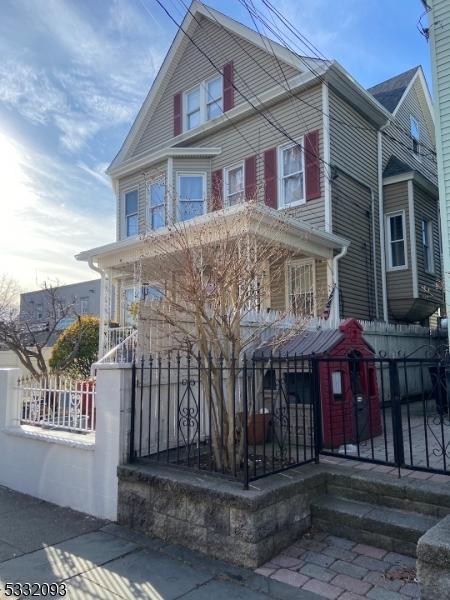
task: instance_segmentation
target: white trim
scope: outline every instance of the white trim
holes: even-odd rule
[[[220,117],[223,112],[223,75],[217,74],[196,84],[196,85],[182,92],[182,111],[183,109],[182,117],[183,133],[192,132],[202,125],[206,123],[214,120]],[[208,84],[219,79],[222,91],[221,96],[221,114],[217,115],[216,117],[208,118],[208,104],[212,104],[208,97]],[[198,89],[199,93],[199,124],[196,126],[189,129],[187,127],[187,119],[188,115],[187,108],[187,96]]]
[[[317,300],[316,277],[316,260],[313,258],[307,258],[303,259],[293,259],[286,261],[285,266],[285,306],[288,311],[293,312],[290,300],[291,290],[290,269],[293,267],[305,265],[312,265],[313,294],[313,316],[317,318]]]
[[[304,138],[302,135],[300,142],[289,143],[280,145],[277,148],[277,169],[278,203],[278,209],[289,208],[302,205],[306,203],[305,174]],[[301,146],[301,156],[302,170],[297,173],[291,174],[290,176],[302,173],[303,180],[303,198],[298,201],[292,202],[288,204],[285,203],[283,184],[284,176],[282,171],[283,159],[283,151],[299,145]]]
[[[175,199],[173,191],[174,191],[174,178],[173,161],[173,157],[169,156],[167,160],[167,169],[166,173],[167,181],[166,186],[167,186],[166,190],[167,200],[166,199],[167,207],[167,212],[166,219],[168,224],[172,223],[175,217],[174,208],[175,210]]]
[[[139,206],[140,200],[139,195],[139,185],[134,184],[123,189],[121,195],[121,207],[120,211],[121,217],[121,221],[122,225],[120,229],[120,235],[122,239],[131,239],[135,238],[139,236]],[[137,209],[136,213],[137,219],[137,233],[134,235],[127,235],[127,225],[125,207],[125,199],[126,195],[133,191],[137,191]]]
[[[117,178],[144,167],[148,167],[154,164],[161,162],[170,158],[192,158],[205,157],[209,158],[221,154],[222,150],[220,147],[183,147],[177,148],[164,146],[151,153],[143,153],[121,164],[121,166],[107,171],[110,176],[114,177],[113,181],[116,181]]]
[[[406,224],[405,209],[393,211],[385,214],[386,249],[387,261],[387,271],[392,272],[406,270],[408,270],[408,252],[407,235]],[[389,218],[402,215],[402,221],[403,239],[405,260],[405,264],[400,266],[392,267],[392,253]]]
[[[411,170],[411,171],[404,173],[396,175],[385,177],[383,180],[383,184],[384,186],[407,181],[412,180],[419,186],[432,196],[437,199],[439,195],[438,187],[419,173],[416,171]]]
[[[413,298],[419,298],[418,281],[417,252],[416,235],[416,230],[414,198],[413,180],[408,180],[408,201],[409,223],[409,233],[410,239],[411,261],[412,277],[413,289]]]
[[[384,214],[384,201],[383,178],[383,151],[382,134],[380,130],[377,133],[378,157],[378,184],[379,220],[380,240],[381,262],[382,289],[383,311],[383,320],[388,323],[387,283],[386,278],[386,256],[385,237]]]
[[[329,96],[328,88],[328,84],[324,82],[322,85],[322,106],[323,116],[322,120],[323,140],[324,166],[324,200],[325,204],[324,208],[325,214],[325,230],[331,232],[332,230],[332,202],[330,178],[332,174],[327,172],[331,163],[330,134]]]
[[[230,206],[227,201],[230,194],[228,194],[228,176],[229,172],[238,168],[242,168],[242,179],[243,183],[242,192],[243,201],[245,201],[245,161],[241,161],[223,169],[223,195],[224,207]]]
[[[156,176],[155,176],[153,180],[146,183],[145,196],[145,216],[146,224],[145,231],[156,231],[157,229],[161,229],[167,226],[168,216],[168,208],[167,204],[168,200],[167,183],[167,172],[163,172]],[[153,209],[158,207],[151,206],[151,186],[155,184],[164,185],[164,197],[162,205],[164,208],[164,225],[155,229],[152,226],[152,219]]]
[[[179,215],[180,195],[180,177],[202,177],[203,183],[203,210],[202,215],[206,214],[207,211],[206,202],[207,191],[206,182],[207,173],[203,171],[195,172],[176,171],[176,201],[174,214],[174,218],[176,222],[181,221]],[[187,219],[183,222],[191,220],[192,219]],[[196,215],[197,217],[201,215]]]

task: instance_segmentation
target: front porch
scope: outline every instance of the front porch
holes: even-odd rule
[[[241,240],[242,248],[239,261],[253,265],[248,270],[246,286],[255,290],[242,312],[242,323],[261,319],[276,320],[280,314],[293,317],[316,318],[323,316],[337,323],[339,316],[337,285],[337,262],[350,242],[258,203],[246,203],[200,216],[181,224],[175,224],[144,236],[124,240],[80,254],[78,260],[86,260],[102,273],[100,353],[102,357],[127,338],[135,327],[142,333],[143,323],[139,318],[142,312],[148,314],[155,302],[176,292],[177,271],[180,267],[180,255],[188,250],[197,253],[199,260],[203,260],[202,248],[223,247],[230,240]],[[185,247],[181,247],[175,237],[182,229]],[[200,285],[208,285],[206,274]],[[205,274],[209,270],[205,260]]]

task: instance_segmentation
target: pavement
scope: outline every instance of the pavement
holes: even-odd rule
[[[5,587],[7,583],[32,583],[39,584],[64,583],[66,593],[63,597],[69,600],[106,600],[127,599],[174,600],[180,598],[187,600],[324,600],[321,596],[266,576],[213,559],[193,551],[133,532],[116,524],[107,522],[0,487],[0,598],[12,597]],[[49,595],[46,589],[41,587],[39,596]],[[23,598],[27,595],[27,587],[22,586]]]

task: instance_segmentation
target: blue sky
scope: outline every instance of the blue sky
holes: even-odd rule
[[[3,187],[0,209],[2,272],[17,278],[24,289],[34,289],[44,280],[65,283],[94,278],[96,274],[72,258],[78,251],[113,241],[115,234],[115,200],[104,171],[123,141],[175,34],[175,27],[154,0],[2,0],[0,31],[0,170]],[[423,10],[420,0],[278,0],[274,4],[327,58],[335,58],[357,79],[367,87],[421,63],[430,84],[429,49],[416,27]],[[210,0],[209,5],[249,25],[251,20],[239,0]],[[168,10],[180,21],[185,10],[181,0],[163,0]],[[254,0],[256,6],[264,10],[261,0]]]

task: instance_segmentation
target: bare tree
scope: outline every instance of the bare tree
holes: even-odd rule
[[[295,252],[284,243],[285,227],[277,220],[267,218],[267,211],[255,202],[246,202],[244,206],[212,212],[199,220],[173,223],[165,235],[152,235],[147,238],[148,243],[140,264],[139,280],[151,282],[160,298],[141,304],[139,314],[141,330],[151,330],[152,339],[159,349],[186,350],[195,354],[209,368],[201,370],[202,388],[210,400],[212,444],[217,467],[229,470],[241,457],[235,455],[236,427],[233,399],[238,387],[239,361],[245,351],[250,351],[264,338],[284,330],[283,340],[303,330],[310,315],[300,314],[294,317],[283,312],[269,313],[271,298],[285,284],[281,274],[285,260]],[[225,382],[223,378],[224,369],[227,374]],[[284,326],[288,319],[289,329]]]
[[[0,345],[14,353],[25,368],[33,377],[48,376],[48,370],[43,349],[51,345],[59,331],[59,326],[62,320],[69,316],[76,316],[73,304],[65,304],[58,295],[58,287],[44,283],[42,287],[44,295],[43,303],[48,311],[44,322],[36,326],[31,323],[33,316],[26,311],[19,313],[18,299],[20,291],[17,282],[4,274],[0,279]]]

